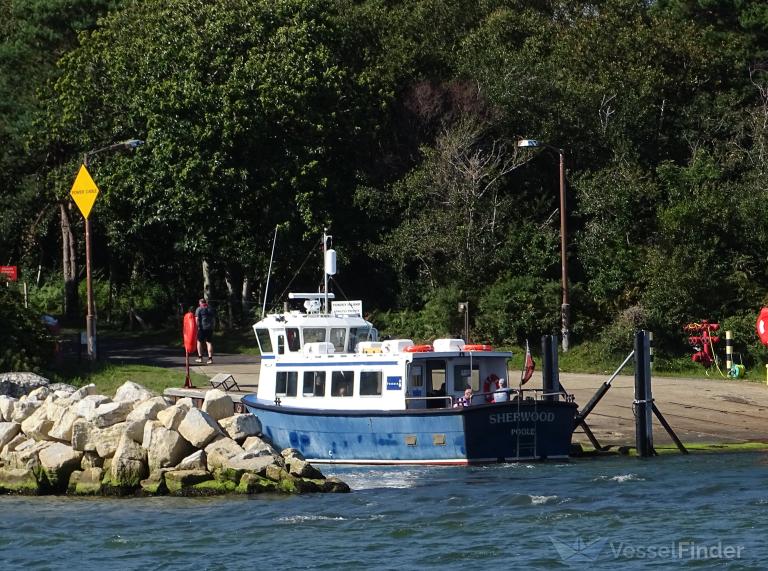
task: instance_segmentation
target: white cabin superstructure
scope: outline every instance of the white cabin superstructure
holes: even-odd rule
[[[468,351],[463,339],[438,339],[431,345],[415,345],[411,339],[378,340],[378,332],[372,324],[358,315],[320,314],[311,303],[304,302],[308,312],[292,311],[268,315],[253,326],[262,355],[258,395],[259,400],[302,409],[371,411],[450,407],[469,385],[476,393],[483,393],[482,380],[492,375],[503,378],[507,373],[506,362],[512,353],[491,351]],[[485,397],[477,395],[478,402]]]

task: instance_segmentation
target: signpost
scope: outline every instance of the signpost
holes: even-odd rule
[[[80,210],[85,220],[86,262],[87,307],[86,328],[87,351],[89,359],[93,361],[97,358],[95,315],[92,286],[90,222],[89,216],[98,194],[99,190],[87,169],[87,154],[84,163],[80,169],[70,192],[71,196]]]

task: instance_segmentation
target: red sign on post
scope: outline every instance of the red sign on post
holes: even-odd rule
[[[4,276],[9,281],[18,281],[18,266],[0,266],[0,275]]]

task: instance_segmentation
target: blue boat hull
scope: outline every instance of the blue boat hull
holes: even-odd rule
[[[377,464],[458,464],[565,458],[569,455],[571,439],[577,407],[574,403],[560,402],[527,401],[477,405],[454,409],[434,409],[399,411],[364,411],[310,410],[280,406],[260,401],[251,394],[241,400],[248,411],[259,417],[264,432],[278,448],[296,447],[309,461],[323,463]]]

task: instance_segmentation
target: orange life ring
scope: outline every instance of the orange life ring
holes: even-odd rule
[[[403,349],[404,352],[415,353],[425,352],[429,352],[433,351],[432,345],[427,344],[423,345],[414,345],[408,346]]]
[[[462,351],[493,351],[493,346],[486,344],[464,344]]]

